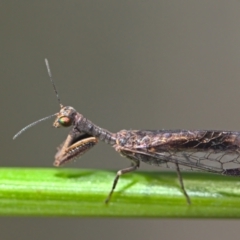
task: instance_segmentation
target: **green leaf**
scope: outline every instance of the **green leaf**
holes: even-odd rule
[[[164,217],[187,218],[236,218],[240,217],[240,182],[238,178],[215,175],[211,174],[189,173],[182,173],[186,190],[191,198],[192,204],[188,205],[185,198],[180,189],[176,173],[172,172],[136,172],[127,174],[121,177],[115,191],[109,204],[105,204],[105,200],[111,189],[116,172],[81,169],[62,169],[0,168],[0,215],[39,216],[86,216],[98,217],[102,216],[107,217]]]

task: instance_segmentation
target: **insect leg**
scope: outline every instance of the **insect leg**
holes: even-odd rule
[[[74,159],[75,158],[79,157],[84,154],[88,151],[94,146],[96,145],[98,141],[97,138],[93,137],[88,137],[81,139],[75,138],[75,139],[70,135],[69,135],[66,140],[58,149],[58,151],[55,156],[54,166],[59,166],[66,163],[67,162]],[[71,143],[73,142],[74,139],[75,141],[75,143]]]
[[[190,198],[187,193],[185,189],[182,177],[179,166],[177,162],[175,162],[176,168],[177,173],[180,185],[184,195],[186,199],[188,204],[191,205],[191,201]]]
[[[105,201],[106,205],[110,200],[116,186],[121,175],[122,175],[126,173],[128,173],[136,170],[139,166],[140,165],[139,160],[128,157],[129,158],[131,159],[132,163],[130,167],[123,169],[118,171],[115,178],[113,182],[112,188],[106,200]]]

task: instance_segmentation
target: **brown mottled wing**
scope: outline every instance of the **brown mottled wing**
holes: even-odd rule
[[[205,171],[215,173],[220,173],[230,175],[239,175],[240,161],[240,147],[239,149],[240,141],[239,132],[215,131],[200,131],[175,130],[171,131],[128,131],[128,140],[121,149],[123,155],[134,157],[148,164],[151,164],[168,168],[176,168],[175,163],[178,163],[180,168],[186,170]]]

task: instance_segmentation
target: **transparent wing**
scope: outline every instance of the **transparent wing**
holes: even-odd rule
[[[197,151],[195,148],[190,151],[174,151],[154,152],[154,149],[151,151],[144,149],[129,149],[124,147],[119,151],[126,157],[130,156],[135,158],[148,164],[154,165],[167,168],[171,168],[176,169],[176,164],[177,162],[181,170],[185,170],[202,171],[215,173],[233,175],[226,173],[225,174],[226,170],[240,169],[240,155],[237,151],[221,152],[217,152],[212,150],[204,151]]]
[[[177,162],[180,168],[184,170],[204,171],[218,173],[223,173],[225,170],[230,169],[240,168],[240,161],[239,157],[240,157],[239,153],[235,152],[228,152],[230,153],[223,152],[205,151],[207,152],[199,151],[181,151],[177,152],[167,152],[154,154],[155,159],[156,157],[165,160],[161,162],[161,165],[167,168],[172,168]]]

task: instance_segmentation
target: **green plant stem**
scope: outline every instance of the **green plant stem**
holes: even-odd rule
[[[221,176],[210,174],[188,173],[183,173],[183,178],[186,189],[191,199],[192,205],[188,205],[185,198],[180,189],[176,173],[168,172],[138,172],[127,174],[121,177],[115,191],[109,204],[103,203],[112,187],[112,183],[116,173],[111,171],[106,171],[79,169],[70,169],[0,168],[0,215],[37,216],[79,216],[98,217],[102,216],[107,217],[150,217],[205,218],[236,218],[240,217],[240,182],[238,178]]]

